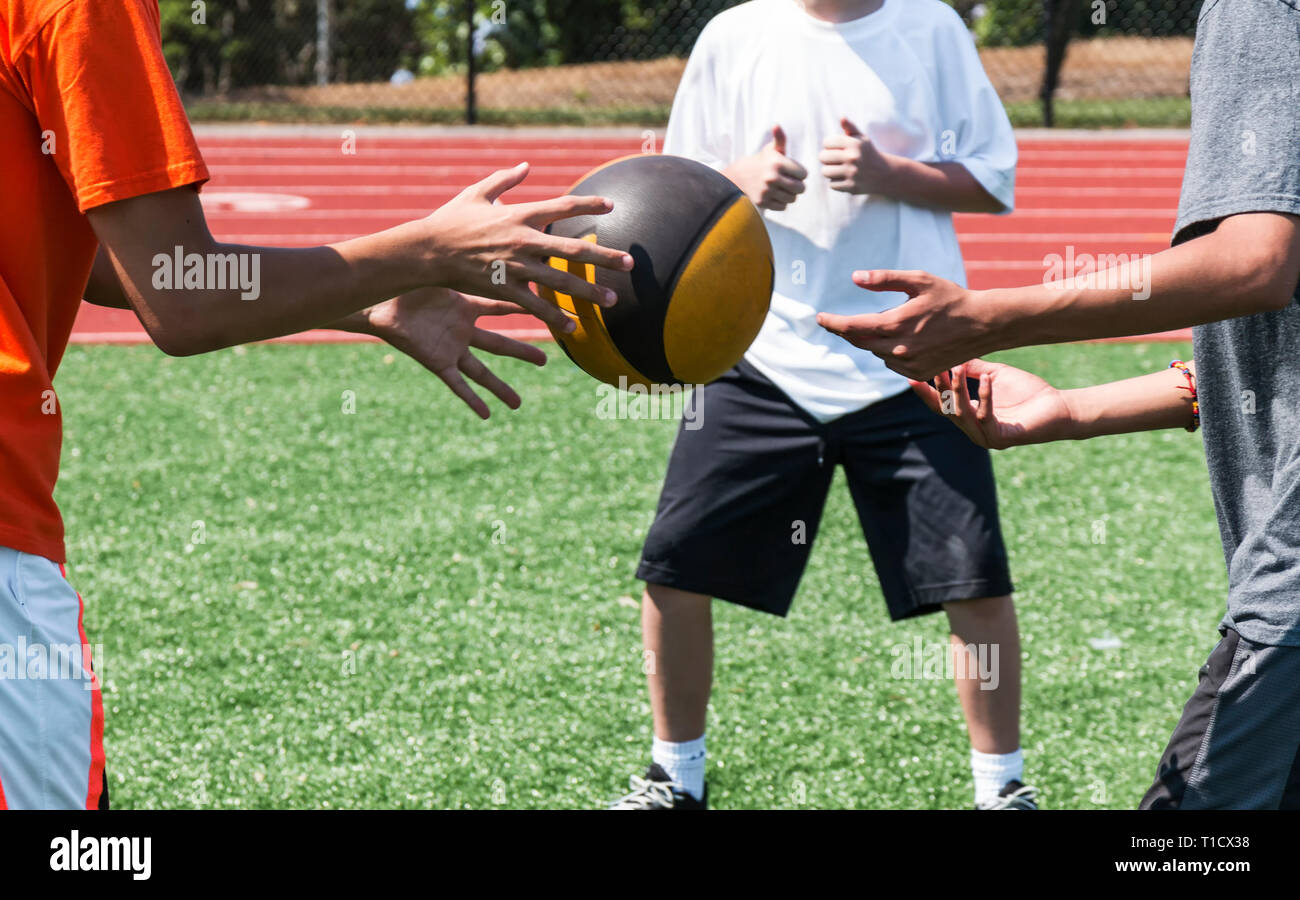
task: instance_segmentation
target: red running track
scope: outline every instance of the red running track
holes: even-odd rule
[[[213,178],[202,194],[211,229],[218,240],[253,245],[302,246],[333,242],[378,230],[427,214],[465,186],[495,170],[525,160],[533,164],[529,179],[507,196],[517,202],[558,196],[590,169],[614,157],[640,152],[643,136],[632,132],[447,132],[443,134],[358,130],[351,148],[340,131],[200,131],[200,143]],[[1147,254],[1168,247],[1187,151],[1186,137],[1124,138],[1021,135],[1016,210],[1010,216],[956,215],[955,220],[972,288],[1012,286],[1042,281],[1048,254],[1085,253]],[[74,330],[74,342],[133,343],[148,341],[132,312],[83,305]],[[532,339],[550,336],[535,320],[522,315],[490,320],[494,328]],[[358,340],[354,335],[321,331],[298,336],[290,340]],[[1187,339],[1186,331],[1158,337]]]

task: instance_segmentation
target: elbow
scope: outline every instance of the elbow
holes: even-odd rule
[[[1294,301],[1300,279],[1300,244],[1293,224],[1286,228],[1277,228],[1274,216],[1244,215],[1229,218],[1214,231],[1210,239],[1217,241],[1213,251],[1219,259],[1227,261],[1227,273],[1245,314],[1280,311]]]
[[[1298,286],[1295,278],[1275,277],[1260,291],[1258,301],[1264,311],[1273,312],[1281,311],[1291,304],[1296,296]]]
[[[199,355],[219,349],[223,346],[210,335],[206,335],[190,328],[154,323],[146,326],[146,330],[155,346],[168,356],[180,358]]]
[[[1281,311],[1291,304],[1296,294],[1296,286],[1292,285],[1273,289],[1263,295],[1261,302],[1264,311],[1272,312]]]
[[[160,332],[150,332],[150,337],[155,346],[166,355],[179,358],[197,355],[203,352],[193,340],[171,333],[164,331]]]
[[[1299,277],[1296,264],[1283,252],[1274,252],[1269,248],[1263,247],[1245,255],[1241,283],[1252,307],[1258,312],[1275,312],[1286,308],[1295,298]]]

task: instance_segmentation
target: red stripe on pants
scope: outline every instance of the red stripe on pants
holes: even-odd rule
[[[85,809],[92,810],[98,809],[103,786],[103,775],[105,764],[105,755],[103,743],[104,717],[101,686],[93,667],[89,642],[84,626],[84,601],[77,591],[79,604],[78,629],[83,650],[83,669],[90,676],[92,684],[92,716],[90,740],[91,746],[91,764],[89,772]],[[60,563],[60,570],[67,581],[66,568]],[[4,800],[0,794],[0,804]]]

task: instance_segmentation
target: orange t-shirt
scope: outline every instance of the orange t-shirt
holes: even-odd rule
[[[114,201],[206,181],[209,177],[163,56],[157,0],[0,0],[0,545],[64,562],[63,522],[53,497],[59,467],[62,410],[51,385],[67,343],[98,247],[84,211]]]

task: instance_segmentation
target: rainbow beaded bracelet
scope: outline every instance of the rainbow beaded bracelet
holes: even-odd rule
[[[1170,368],[1176,368],[1182,371],[1188,383],[1184,389],[1189,392],[1192,403],[1192,422],[1185,427],[1188,432],[1194,432],[1200,427],[1200,415],[1198,395],[1195,382],[1195,376],[1186,363],[1180,360],[1175,360],[1170,363]]]

